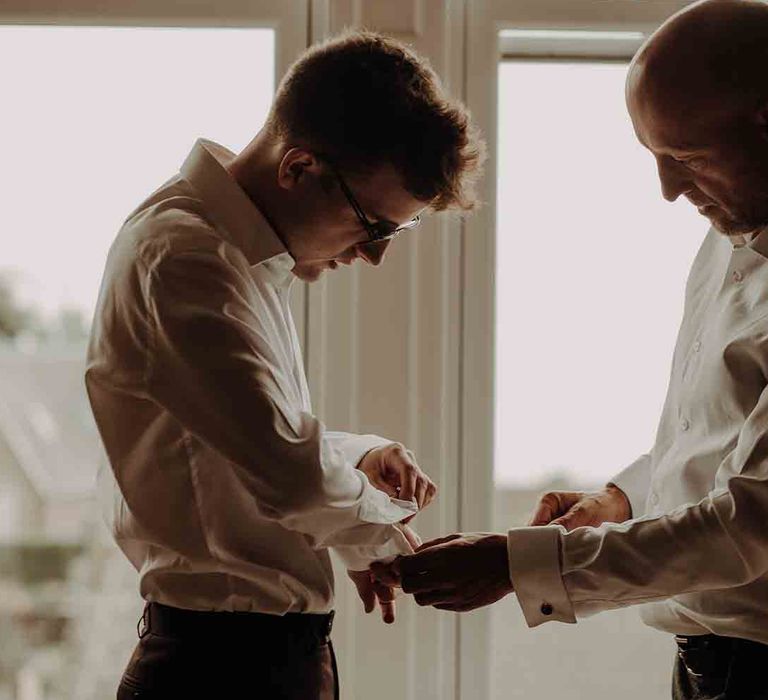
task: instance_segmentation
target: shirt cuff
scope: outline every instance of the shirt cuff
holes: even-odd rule
[[[365,523],[378,524],[395,524],[418,513],[418,506],[415,500],[407,501],[391,497],[371,485],[365,474],[361,472],[365,479],[364,493],[360,504],[359,519]]]
[[[413,554],[414,550],[398,525],[383,526],[380,534],[388,538],[384,542],[378,543],[347,545],[334,545],[332,548],[340,558],[347,569],[354,571],[363,571],[368,569],[373,562],[380,562],[389,563],[398,556]],[[417,541],[421,543],[420,538],[416,535]]]
[[[629,501],[632,512],[631,519],[641,518],[646,513],[646,502],[650,485],[650,456],[645,454],[628,466],[608,482],[618,487],[626,496]]]
[[[576,619],[573,608],[562,580],[560,561],[561,534],[563,531],[561,526],[547,526],[514,528],[508,532],[508,549],[510,578],[528,626],[534,627],[549,621],[556,620],[562,622],[575,623]]]
[[[365,455],[372,450],[381,447],[392,444],[393,441],[379,436],[369,434],[363,435],[339,432],[327,431],[325,434],[325,438],[344,454],[345,458],[356,468]]]

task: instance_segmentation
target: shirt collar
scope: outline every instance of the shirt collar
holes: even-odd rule
[[[768,258],[768,226],[751,234],[751,240],[746,244],[751,248],[760,253],[764,256]]]
[[[205,139],[198,139],[180,169],[181,174],[199,194],[206,210],[215,224],[227,234],[235,245],[241,249],[249,263],[254,266],[264,263],[277,273],[287,274],[295,266],[295,262],[278,236],[252,201],[225,168],[226,163],[235,157],[233,153],[221,145]]]

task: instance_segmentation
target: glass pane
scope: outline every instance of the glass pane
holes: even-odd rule
[[[14,67],[0,77],[4,106],[0,114],[0,131],[4,136],[0,175],[3,204],[2,253],[0,260],[0,486],[0,698],[101,700],[114,696],[118,680],[136,640],[136,624],[141,608],[136,574],[111,541],[94,500],[94,474],[104,458],[83,389],[85,342],[107,250],[124,218],[159,185],[175,174],[198,135],[210,138],[238,151],[254,136],[265,119],[274,88],[274,32],[270,29],[191,29],[0,26],[0,64]]]
[[[525,523],[540,493],[552,487],[597,487],[651,447],[662,406],[688,270],[708,225],[686,201],[671,205],[662,199],[652,157],[636,142],[624,103],[625,63],[512,61],[500,64],[497,266],[496,427],[495,464],[497,530]],[[635,609],[607,612],[573,626],[552,623],[528,631],[513,596],[494,608],[494,699],[572,696],[598,699],[668,697],[673,653],[669,638],[642,625]]]

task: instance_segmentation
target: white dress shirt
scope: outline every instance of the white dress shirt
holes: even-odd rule
[[[576,618],[616,607],[643,603],[641,613],[646,624],[670,633],[691,635],[712,633],[768,643],[768,237],[767,228],[749,241],[733,241],[711,229],[695,260],[687,282],[684,314],[674,354],[669,387],[653,449],[611,480],[627,494],[632,507],[632,519],[624,523],[578,528],[569,533],[557,526],[509,530],[510,575],[529,626],[554,619],[574,623]]]
[[[234,154],[211,142],[198,140],[178,174],[148,198],[126,221],[109,251],[89,345],[86,386],[111,467],[101,470],[99,488],[115,540],[140,574],[140,594],[147,600],[195,610],[320,613],[329,611],[333,602],[333,575],[327,547],[333,547],[350,569],[365,569],[370,562],[413,551],[396,523],[416,511],[416,504],[395,500],[373,487],[356,465],[369,450],[390,443],[383,438],[328,431],[312,412],[298,341],[288,304],[294,261],[259,211],[223,166]]]

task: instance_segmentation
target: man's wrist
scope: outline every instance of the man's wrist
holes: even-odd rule
[[[632,507],[628,497],[624,491],[614,483],[610,482],[606,485],[604,490],[614,498],[617,504],[618,512],[618,517],[616,522],[622,522],[632,518]]]
[[[509,587],[509,591],[513,592],[513,586],[510,575],[509,556],[508,539],[507,535],[493,534],[488,536],[489,545],[493,553],[493,569],[496,573],[500,583]]]

